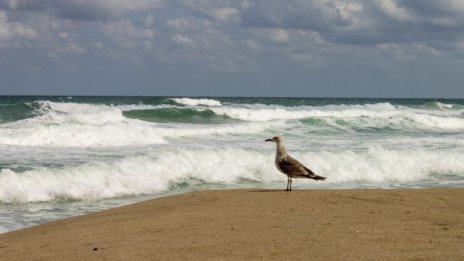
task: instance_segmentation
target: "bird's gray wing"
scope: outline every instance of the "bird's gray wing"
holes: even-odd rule
[[[290,156],[284,156],[279,163],[279,167],[283,170],[282,171],[288,175],[293,176],[305,176],[309,174],[303,164],[302,164],[297,160],[293,158]]]
[[[306,178],[318,180],[325,180],[326,178],[315,174],[314,172],[306,167],[297,160],[287,155],[287,156],[283,157],[281,161],[279,162],[279,166],[282,171],[289,176],[295,178]]]
[[[284,173],[293,178],[308,178],[316,180],[326,180],[326,177],[320,176],[315,174],[315,173],[295,159],[287,155],[287,156],[283,157],[281,161],[279,162],[279,166]]]
[[[313,171],[308,168],[304,166],[303,166],[306,171],[308,175],[308,176],[312,177],[316,175]]]

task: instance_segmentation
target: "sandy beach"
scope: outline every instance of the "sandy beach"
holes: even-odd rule
[[[157,199],[109,210],[61,220],[0,235],[0,259],[5,260],[229,260],[433,260],[464,260],[464,189],[346,190],[295,190],[291,192],[258,189],[252,190],[209,191],[189,193]]]

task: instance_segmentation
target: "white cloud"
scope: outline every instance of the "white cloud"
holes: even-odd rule
[[[396,1],[394,0],[378,0],[379,5],[386,15],[387,15],[391,18],[395,19],[401,22],[414,21],[415,19],[414,15],[413,14],[409,12],[409,10],[398,5]]]
[[[160,7],[164,2],[164,0],[98,0],[103,3],[104,3],[109,6],[115,8],[122,10],[132,11],[137,10],[145,10]],[[97,0],[87,0],[93,2]]]
[[[195,46],[195,42],[191,39],[187,37],[180,34],[176,34],[171,37],[171,39],[176,43],[182,45],[191,47]]]
[[[184,32],[203,32],[213,27],[213,24],[208,20],[196,17],[190,16],[186,17],[180,17],[168,19],[166,22],[166,25],[169,29]]]
[[[166,23],[166,26],[171,29],[181,31],[181,30],[185,30],[191,28],[191,22],[189,19],[185,18],[175,18],[171,19],[168,19]]]
[[[442,27],[446,27],[451,28],[460,26],[459,25],[459,21],[451,17],[438,17],[436,18],[431,18],[430,21],[431,23]]]
[[[449,3],[451,8],[451,11],[458,12],[464,12],[464,1],[460,0],[447,0],[449,1],[444,1]]]
[[[320,15],[324,22],[331,26],[335,26],[341,29],[353,29],[358,30],[365,25],[365,17],[362,12],[363,10],[363,5],[356,1],[332,0],[321,0],[313,2],[313,6],[311,9],[315,8]]]
[[[255,41],[251,39],[246,40],[244,41],[244,45],[249,48],[257,50],[260,48],[260,45]]]
[[[426,45],[422,43],[416,43],[412,45],[416,50],[435,56],[438,56],[442,54],[442,52],[430,46]]]
[[[81,46],[77,43],[73,42],[70,42],[59,48],[58,51],[63,54],[80,55],[84,54],[86,53],[86,49]]]
[[[23,64],[35,64],[28,61],[35,59],[37,67],[69,62],[77,68],[93,64],[97,67],[105,61],[126,60],[149,69],[158,70],[184,70],[190,73],[218,71],[227,72],[267,72],[285,65],[292,73],[302,68],[335,68],[339,70],[361,67],[393,67],[397,64],[413,64],[420,60],[462,57],[464,33],[463,1],[453,0],[434,1],[398,0],[196,0],[163,1],[156,0],[0,0],[0,26],[0,46],[10,46],[0,50],[0,64],[8,56],[9,61],[23,60]],[[119,71],[126,69],[121,63]],[[114,65],[108,64],[108,71]]]
[[[281,29],[272,29],[270,33],[270,38],[275,42],[280,44],[284,44],[289,42],[290,41],[290,37],[288,33],[285,30]]]
[[[229,22],[234,21],[239,22],[239,16],[238,18],[239,13],[237,9],[228,7],[224,7],[226,8],[212,8],[212,9],[208,11],[208,14],[212,16],[215,20],[222,22]]]
[[[4,43],[10,41],[22,40],[24,39],[29,40],[33,39],[37,37],[37,33],[30,27],[26,25],[19,22],[9,22],[7,16],[5,12],[0,10],[0,43]]]
[[[119,21],[109,22],[101,26],[100,30],[111,38],[111,39],[125,48],[129,48],[136,47],[141,44],[146,47],[151,47],[151,42],[154,38],[155,34],[154,30],[150,28],[144,28],[135,26],[128,20],[124,19]]]

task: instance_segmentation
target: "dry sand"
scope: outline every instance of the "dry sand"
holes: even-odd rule
[[[409,190],[295,190],[291,192],[259,190],[210,191],[190,193],[162,198],[91,214],[67,219],[0,235],[0,259],[7,260],[274,260],[464,260],[464,189],[429,189]]]

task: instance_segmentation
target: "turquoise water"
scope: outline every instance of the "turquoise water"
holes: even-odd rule
[[[290,153],[318,174],[328,177],[327,181],[296,180],[293,188],[407,188],[464,187],[464,100],[299,98],[213,98],[139,97],[0,97],[0,233],[61,218],[90,212],[161,196],[196,190],[242,188],[253,187],[283,189],[286,184],[286,177],[279,173],[273,165],[275,145],[263,141],[275,135],[282,135]]]

